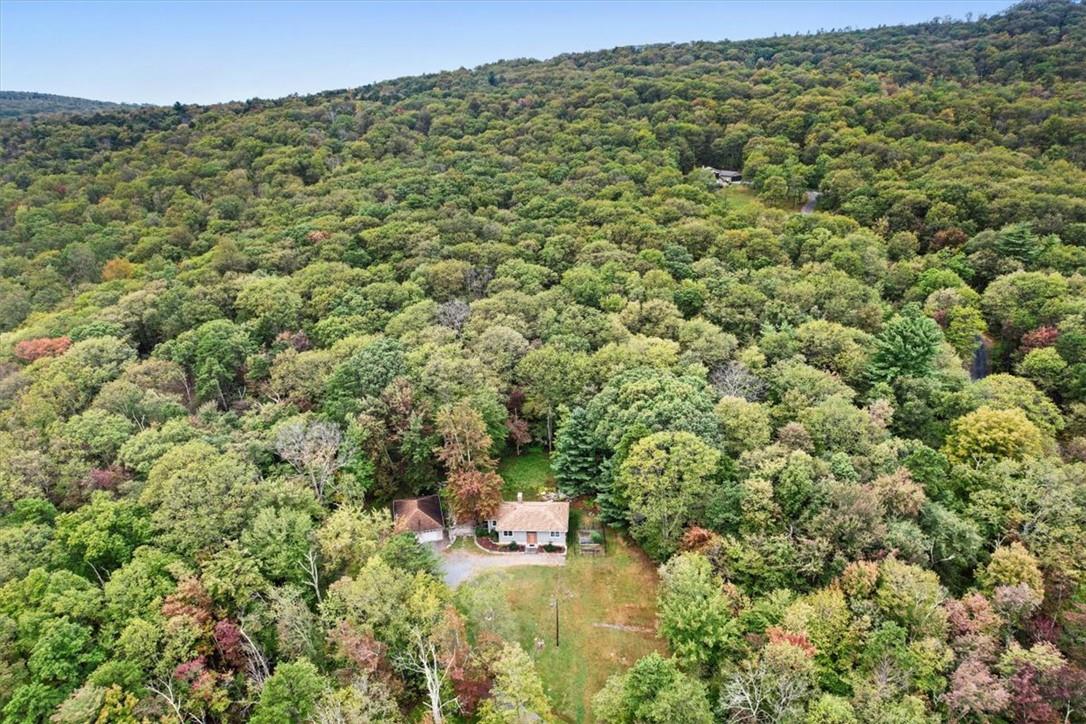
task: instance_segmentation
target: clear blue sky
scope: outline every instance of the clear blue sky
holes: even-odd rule
[[[115,101],[163,103],[204,103],[353,87],[389,78],[477,65],[494,60],[525,57],[546,58],[565,52],[601,49],[624,45],[673,41],[742,39],[823,29],[917,22],[944,15],[993,14],[1013,4],[1008,0],[927,0],[827,2],[786,0],[750,2],[292,2],[231,2],[189,1],[80,2],[0,0],[0,89],[37,91]]]

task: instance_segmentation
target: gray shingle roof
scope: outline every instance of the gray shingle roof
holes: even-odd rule
[[[498,530],[521,531],[568,531],[569,523],[569,502],[503,502],[496,515],[496,526]]]

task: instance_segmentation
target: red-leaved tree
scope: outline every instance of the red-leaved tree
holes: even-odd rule
[[[15,347],[14,354],[16,358],[28,363],[44,357],[55,357],[64,354],[71,345],[71,339],[65,336],[53,338],[40,338],[20,341]]]
[[[449,489],[452,495],[454,512],[458,521],[472,520],[479,521],[487,520],[493,517],[502,501],[502,478],[494,472],[467,470],[452,474],[448,480]]]

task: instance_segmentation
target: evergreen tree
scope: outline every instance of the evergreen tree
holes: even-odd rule
[[[916,307],[907,307],[887,324],[876,338],[874,351],[868,369],[868,376],[874,382],[889,382],[901,377],[925,377],[931,372],[934,359],[942,341],[942,333],[937,323],[931,319],[922,315]]]
[[[1042,251],[1043,246],[1035,235],[1029,222],[1021,222],[1005,226],[999,230],[995,246],[1001,256],[1018,260],[1024,263],[1032,262]]]
[[[599,465],[595,441],[590,428],[586,409],[577,406],[566,416],[559,428],[555,443],[555,451],[552,461],[552,467],[560,491],[567,495],[580,495],[592,493],[599,476]]]

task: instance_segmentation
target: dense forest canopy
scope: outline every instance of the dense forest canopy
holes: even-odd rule
[[[508,604],[497,588],[445,585],[435,553],[392,526],[392,498],[438,492],[458,520],[485,520],[502,498],[496,460],[534,442],[549,450],[559,489],[626,534],[661,566],[657,621],[669,655],[652,654],[612,677],[594,699],[592,717],[604,722],[780,722],[1083,721],[1086,717],[1086,89],[1086,5],[1043,0],[980,19],[736,42],[657,45],[500,63],[304,97],[0,120],[0,707],[4,722],[554,720],[555,705],[509,625]],[[740,170],[745,184],[720,187],[707,167]],[[807,191],[820,192],[815,213],[797,213]]]

